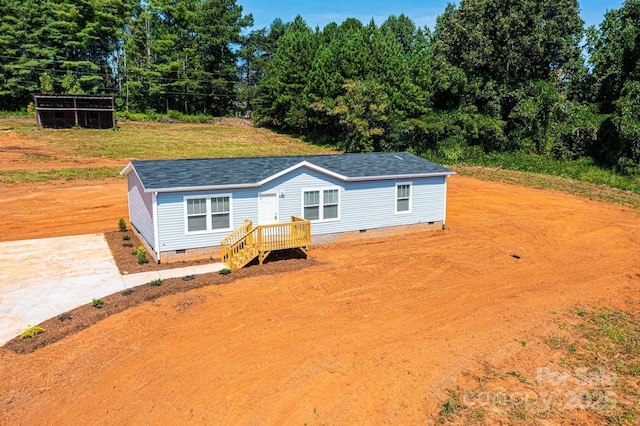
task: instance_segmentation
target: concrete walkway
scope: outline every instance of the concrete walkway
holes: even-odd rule
[[[91,302],[95,298],[100,298],[128,288],[147,283],[156,278],[163,279],[216,272],[225,267],[222,263],[216,263],[127,275],[121,276],[103,234],[90,234],[77,236],[6,242],[0,242],[0,346],[20,334],[30,325],[36,325],[59,314]]]

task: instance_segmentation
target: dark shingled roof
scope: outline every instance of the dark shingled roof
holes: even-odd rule
[[[270,177],[305,161],[325,170],[344,176],[348,180],[365,180],[374,178],[431,175],[449,175],[455,172],[407,152],[401,153],[378,153],[290,156],[252,157],[158,160],[135,160],[130,162],[147,191],[175,190],[181,188],[194,188],[243,185],[254,185]]]

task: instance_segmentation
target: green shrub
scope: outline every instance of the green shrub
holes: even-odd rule
[[[98,309],[102,308],[103,304],[103,300],[101,299],[93,299],[92,301],[92,305],[94,308],[98,308]]]
[[[125,232],[127,229],[126,223],[124,219],[122,218],[120,218],[118,222],[118,225],[120,232]]]
[[[138,264],[144,264],[149,262],[147,256],[147,251],[143,245],[140,245],[136,251],[137,259]]]
[[[162,279],[158,278],[151,281],[150,284],[152,286],[161,286],[162,284]]]
[[[219,271],[220,276],[221,275],[227,275],[231,273],[231,270],[227,268],[224,268]]]
[[[37,326],[30,327],[28,328],[21,334],[21,338],[25,339],[26,338],[32,338],[41,333],[45,331],[42,327],[35,325]]]
[[[36,111],[34,102],[30,102],[27,106],[27,114],[30,116],[35,117],[36,115]]]
[[[167,117],[177,120],[182,120],[184,116],[185,115],[179,112],[180,111],[173,110],[169,110],[167,115],[169,116]]]
[[[126,241],[130,240],[131,237],[129,236],[131,235],[125,234],[123,235],[122,236],[122,240]]]

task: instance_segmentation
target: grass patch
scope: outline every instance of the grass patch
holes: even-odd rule
[[[461,409],[463,409],[463,405],[459,393],[454,389],[448,389],[447,392],[449,396],[441,405],[440,412],[436,420],[436,423],[441,424],[447,422],[453,422],[458,415],[459,417]]]
[[[27,183],[46,182],[58,180],[74,180],[78,179],[87,180],[101,180],[107,178],[120,178],[120,167],[114,168],[68,168],[47,170],[43,171],[23,170],[0,171],[0,183],[4,184]]]
[[[119,178],[119,173],[130,159],[161,159],[227,157],[290,155],[304,155],[339,152],[334,148],[313,145],[300,139],[261,128],[255,128],[249,124],[240,124],[229,121],[210,121],[211,117],[192,117],[195,123],[165,123],[145,121],[134,121],[118,122],[118,131],[90,129],[39,129],[34,118],[0,117],[0,128],[43,154],[47,161],[74,162],[78,159],[96,159],[95,163],[108,160],[121,161],[121,167],[61,168],[43,162],[43,170],[20,170],[0,171],[0,184],[44,182],[59,180]],[[186,118],[174,112],[183,122]]]
[[[299,139],[261,128],[255,128],[249,125],[239,125],[210,122],[202,123],[167,123],[130,121],[117,123],[120,131],[88,129],[38,129],[34,119],[23,119],[15,118],[0,118],[0,127],[9,128],[18,137],[32,142],[50,155],[60,159],[77,157],[123,159],[123,168],[129,158],[150,159],[159,159],[219,157],[265,156],[269,155],[333,153],[338,152],[332,148],[315,146],[304,142]]]
[[[505,183],[561,192],[599,201],[611,202],[635,208],[640,208],[640,193],[619,189],[603,184],[590,183],[568,178],[537,173],[508,170],[501,169],[461,165],[463,166],[452,166],[460,175],[473,177],[489,181],[496,181]]]
[[[640,176],[627,176],[621,175],[612,170],[599,166],[592,158],[586,157],[575,160],[557,160],[550,157],[518,151],[513,152],[490,153],[463,160],[457,165],[462,166],[477,166],[543,174],[565,178],[598,185],[606,185],[616,188],[640,194]]]
[[[575,321],[565,328],[575,341],[569,345],[565,338],[554,336],[544,339],[549,347],[546,352],[550,359],[557,358],[559,362],[550,364],[548,373],[537,372],[537,380],[530,382],[515,368],[503,376],[488,369],[482,377],[475,377],[479,384],[478,388],[470,390],[460,388],[455,391],[448,390],[449,395],[434,415],[438,423],[451,422],[458,424],[538,424],[538,421],[556,424],[584,424],[586,418],[590,424],[638,425],[640,420],[640,311],[632,310],[624,312],[606,308],[578,309],[568,313]],[[516,378],[522,383],[516,384],[503,381],[508,375]],[[521,367],[516,360],[513,367]],[[524,360],[526,366],[530,360]]]
[[[553,350],[557,350],[561,349],[565,346],[566,342],[566,338],[557,336],[549,336],[546,340],[547,345]]]
[[[506,374],[516,378],[523,383],[528,383],[528,380],[518,371],[510,371]]]
[[[625,312],[609,309],[599,309],[586,315],[579,329],[582,336],[587,342],[581,345],[576,345],[575,350],[571,355],[570,361],[580,365],[584,365],[595,378],[600,378],[599,372],[605,372],[607,382],[613,389],[615,393],[615,407],[604,411],[602,417],[607,423],[627,425],[637,424],[640,419],[640,384],[638,379],[640,352],[640,314],[636,311]]]
[[[622,175],[613,170],[600,166],[592,158],[586,157],[575,160],[557,160],[550,157],[520,151],[496,153],[479,153],[474,151],[474,154],[456,162],[452,162],[436,156],[430,156],[429,160],[446,164],[456,170],[459,174],[492,181],[497,181],[542,189],[551,190],[572,194],[591,199],[616,203],[640,209],[640,175]]]

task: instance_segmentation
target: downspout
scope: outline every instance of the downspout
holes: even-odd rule
[[[161,257],[159,247],[160,247],[159,240],[158,212],[157,203],[157,192],[153,192],[152,195],[153,220],[154,236],[154,246],[153,248],[156,253],[157,257],[157,262],[159,265],[161,259],[159,258]]]

